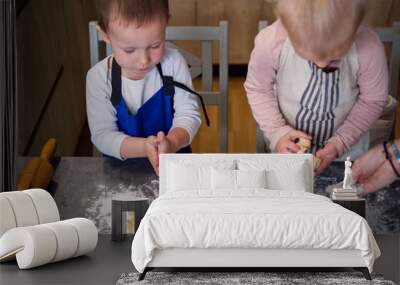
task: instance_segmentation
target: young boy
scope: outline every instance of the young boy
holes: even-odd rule
[[[321,162],[317,170],[317,174],[324,170],[334,159],[343,156],[350,156],[354,159],[365,151],[368,144],[368,130],[381,114],[388,97],[388,76],[384,48],[377,34],[370,28],[364,25],[360,25],[366,10],[367,0],[277,0],[277,21],[259,33],[255,41],[255,47],[252,53],[245,85],[249,102],[254,116],[265,135],[271,143],[271,149],[281,153],[296,153],[299,149],[295,142],[299,138],[312,139],[311,150]]]
[[[158,175],[158,157],[159,153],[190,152],[190,144],[200,125],[201,121],[196,98],[185,86],[193,86],[187,64],[181,55],[176,50],[165,47],[165,31],[169,16],[168,0],[97,0],[98,18],[98,28],[104,40],[111,45],[113,54],[100,62],[90,69],[87,75],[87,89],[86,96],[88,121],[91,133],[92,142],[103,154],[122,159],[141,157],[148,157]],[[184,83],[178,88],[174,87],[175,82]]]

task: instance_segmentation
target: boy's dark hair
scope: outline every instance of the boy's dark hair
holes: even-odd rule
[[[103,31],[108,32],[109,22],[117,19],[128,24],[133,22],[139,26],[157,19],[164,19],[168,21],[169,17],[169,5],[168,0],[97,0],[96,4],[98,20],[98,24]]]

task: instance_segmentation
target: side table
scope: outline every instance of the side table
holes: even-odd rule
[[[342,200],[332,199],[333,202],[338,204],[345,208],[350,210],[356,213],[362,217],[364,218],[366,217],[365,212],[366,207],[366,203],[365,199],[349,200]]]
[[[127,237],[122,232],[123,226],[122,224],[123,220],[122,216],[124,212],[131,211],[135,211],[135,234],[137,229],[149,206],[149,198],[136,198],[124,199],[112,198],[112,237],[111,235],[112,241],[122,241]]]

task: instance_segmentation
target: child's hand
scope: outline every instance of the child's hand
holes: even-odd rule
[[[383,150],[383,146],[381,145],[376,146],[354,162],[352,169],[352,173],[353,179],[363,187],[364,191],[361,195],[364,196],[369,193],[374,192],[394,181],[396,177],[395,173],[391,167],[390,162],[386,158]],[[397,166],[396,164],[393,165]]]
[[[316,152],[316,157],[320,159],[321,160],[319,165],[317,169],[316,170],[316,174],[319,175],[325,168],[329,166],[329,165],[333,160],[337,158],[338,154],[335,145],[331,143],[327,143],[324,147]]]
[[[157,135],[158,151],[159,154],[166,153],[175,153],[176,151],[176,150],[173,143],[164,133],[160,131]]]
[[[149,136],[146,140],[145,144],[145,148],[147,156],[153,168],[156,173],[158,177],[159,174],[159,149],[158,151],[159,144],[156,136]]]
[[[354,180],[362,183],[369,179],[371,176],[386,160],[382,144],[376,146],[355,161],[352,168],[352,175]]]
[[[300,149],[298,145],[295,142],[296,139],[303,138],[309,140],[313,139],[311,137],[305,133],[297,130],[291,130],[279,140],[276,146],[276,151],[279,153],[297,153]]]
[[[157,135],[158,136],[149,136],[146,140],[145,147],[147,156],[157,175],[159,175],[159,155],[163,153],[173,153],[177,151],[175,146],[173,142],[164,133],[160,131]]]

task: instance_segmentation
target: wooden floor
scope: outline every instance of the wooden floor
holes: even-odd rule
[[[256,149],[256,124],[249,107],[245,91],[243,85],[245,78],[243,77],[232,77],[229,79],[228,112],[228,153],[253,153]],[[218,111],[218,107],[211,106],[207,108],[211,123],[211,126],[208,128],[203,117],[203,123],[192,144],[193,152],[202,153],[214,153],[219,152],[219,136],[218,132],[219,128]],[[194,84],[196,90],[199,85],[199,82],[195,81]]]

